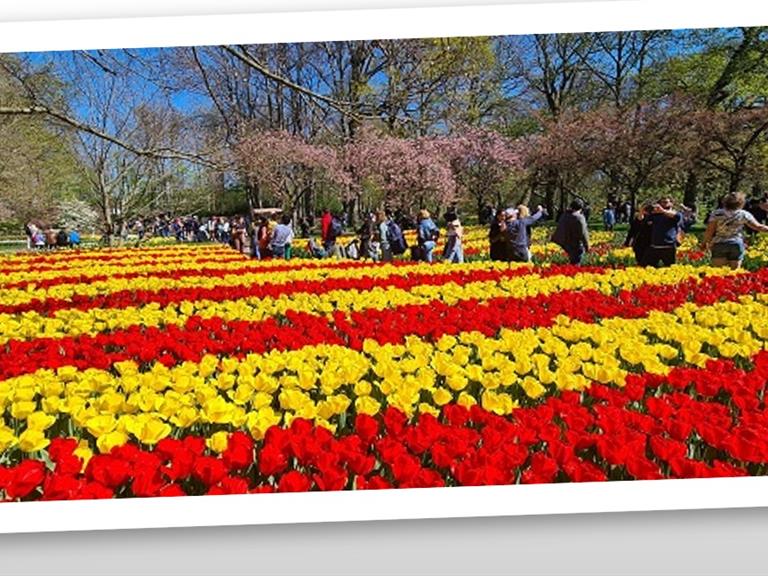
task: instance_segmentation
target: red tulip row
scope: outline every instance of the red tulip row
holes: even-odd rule
[[[423,285],[439,286],[449,282],[461,283],[500,280],[536,273],[542,277],[573,274],[575,270],[570,266],[555,266],[536,270],[527,266],[501,270],[468,270],[459,268],[443,274],[433,274],[415,269],[413,274],[355,278],[322,278],[314,280],[296,280],[289,283],[271,283],[200,288],[195,287],[154,290],[127,289],[95,296],[85,295],[76,295],[70,298],[34,300],[18,304],[0,305],[0,313],[18,314],[30,311],[48,315],[64,309],[90,310],[95,309],[119,309],[153,303],[166,306],[186,301],[209,300],[218,301],[249,298],[284,297],[301,293],[320,294],[338,290],[367,290],[386,287],[409,289]],[[604,269],[596,267],[578,269],[585,273],[602,273]],[[187,273],[170,273],[169,278],[183,278]],[[206,276],[220,277],[230,273],[220,274],[205,272]]]
[[[250,353],[262,353],[272,350],[291,350],[311,345],[334,344],[361,349],[365,339],[374,339],[380,343],[401,343],[409,334],[431,339],[467,331],[478,331],[492,337],[502,328],[516,329],[550,326],[557,316],[566,315],[575,320],[594,322],[610,317],[641,318],[653,311],[670,311],[686,302],[707,305],[722,300],[737,300],[740,296],[764,292],[768,286],[768,268],[757,272],[722,277],[716,276],[666,286],[648,285],[612,296],[593,291],[570,291],[524,298],[496,298],[484,301],[463,301],[455,305],[437,301],[422,305],[405,305],[386,309],[334,314],[331,322],[324,316],[292,311],[286,312],[284,318],[273,317],[257,322],[225,321],[218,317],[204,319],[198,316],[191,317],[184,326],[169,325],[162,328],[135,326],[110,333],[60,338],[40,338],[30,341],[10,341],[0,347],[0,379],[9,378],[44,368],[55,369],[69,364],[83,370],[89,367],[105,369],[120,361],[127,360],[149,363],[156,360],[170,366],[183,361],[199,361],[205,354],[241,356]]]
[[[304,420],[295,420],[289,428],[271,427],[262,441],[256,443],[244,432],[231,433],[227,448],[219,455],[207,451],[204,438],[163,439],[152,450],[131,444],[114,449],[108,454],[93,456],[85,465],[75,454],[76,439],[54,439],[48,449],[50,466],[39,460],[24,460],[12,467],[0,467],[0,488],[8,499],[59,499],[191,495],[258,492],[392,488],[526,483],[732,476],[766,473],[768,462],[768,412],[763,397],[768,380],[768,351],[754,356],[751,370],[741,370],[728,360],[710,361],[705,369],[677,368],[667,376],[630,375],[623,390],[596,384],[583,393],[563,392],[534,407],[518,409],[507,419],[477,407],[445,406],[439,419],[424,413],[412,421],[392,407],[376,418],[360,415],[356,419],[353,433],[339,437]]]

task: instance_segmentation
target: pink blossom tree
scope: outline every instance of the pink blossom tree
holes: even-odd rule
[[[455,198],[457,187],[449,159],[445,153],[440,139],[428,137],[412,138],[400,138],[365,127],[359,132],[355,139],[344,148],[344,155],[353,183],[351,187],[363,203],[375,208],[379,198],[364,195],[373,188],[380,190],[382,203],[391,208],[398,208],[406,212],[419,208],[440,209]]]
[[[260,192],[267,193],[282,207],[294,213],[303,211],[308,215],[312,205],[312,196],[319,185],[331,185],[342,189],[350,183],[348,173],[344,170],[338,151],[329,145],[311,143],[300,137],[284,131],[254,131],[241,138],[235,148],[236,157],[242,171],[252,184],[258,187]]]
[[[480,220],[487,204],[494,202],[497,206],[501,205],[505,189],[509,187],[511,177],[522,172],[523,164],[521,144],[492,130],[480,127],[463,126],[452,134],[439,140],[440,149],[449,159],[457,182],[462,192],[475,202]]]

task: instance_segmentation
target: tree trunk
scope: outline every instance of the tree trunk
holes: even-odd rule
[[[683,204],[688,207],[695,208],[698,200],[698,176],[694,170],[688,172],[684,188]]]
[[[557,183],[557,175],[555,171],[549,170],[545,176],[544,189],[544,201],[546,210],[551,214],[555,212],[555,199]]]
[[[521,196],[520,196],[518,204],[529,205],[531,201],[534,189],[536,184],[533,179],[525,189]]]
[[[259,185],[252,177],[249,176],[245,178],[245,188],[247,203],[253,208],[262,208],[262,202]]]
[[[114,224],[112,216],[112,207],[108,191],[103,186],[100,192],[102,209],[102,215],[104,219],[104,236],[107,246],[113,246]]]
[[[745,168],[747,160],[745,152],[745,154],[736,158],[733,171],[729,173],[729,193],[737,193],[744,177]]]

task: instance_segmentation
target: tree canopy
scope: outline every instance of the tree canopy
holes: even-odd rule
[[[354,217],[382,206],[413,212],[422,207],[440,211],[454,201],[478,215],[488,206],[537,200],[554,212],[574,196],[602,204],[610,193],[636,203],[661,192],[676,192],[688,205],[705,207],[727,191],[762,189],[768,166],[768,28],[754,27],[702,30],[613,32],[495,37],[351,41],[134,50],[104,50],[0,55],[0,222],[15,228],[30,219],[55,226],[77,205],[92,212],[103,234],[117,235],[135,218],[161,213],[212,213],[230,206],[280,206],[300,217],[310,217],[331,201]]]

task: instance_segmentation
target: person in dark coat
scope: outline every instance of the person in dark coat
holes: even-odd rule
[[[507,260],[506,249],[507,245],[506,236],[505,211],[499,207],[491,221],[489,232],[490,258],[493,261],[503,261]]]
[[[624,243],[624,247],[632,247],[635,256],[635,260],[638,265],[644,266],[646,252],[651,242],[651,223],[648,217],[651,213],[653,208],[653,204],[645,204],[641,210],[636,213],[634,218],[631,220],[628,233]]]
[[[560,218],[555,232],[552,237],[552,241],[560,246],[568,255],[570,263],[576,265],[581,264],[582,258],[589,249],[589,235],[586,220],[582,212],[584,208],[584,203],[580,200],[576,199],[571,202],[568,209]]]

